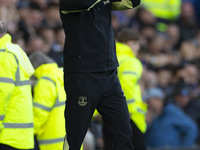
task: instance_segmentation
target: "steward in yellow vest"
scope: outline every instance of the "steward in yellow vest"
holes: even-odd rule
[[[118,72],[118,76],[124,93],[126,98],[130,115],[130,116],[132,123],[131,122],[133,133],[133,141],[134,149],[137,150],[141,150],[146,149],[145,145],[145,141],[143,136],[142,133],[145,133],[146,129],[146,125],[145,116],[147,109],[147,105],[142,101],[141,88],[140,90],[139,80],[141,77],[143,68],[141,63],[139,59],[136,58],[138,52],[140,47],[139,46],[139,35],[136,33],[131,29],[123,29],[118,35],[118,42],[116,43],[116,47],[117,55],[119,63]],[[140,134],[143,138],[139,140]],[[141,142],[143,140],[144,143],[142,145]],[[140,142],[137,142],[138,139]],[[135,131],[138,130],[138,132]]]
[[[34,71],[34,70],[27,56],[23,50],[17,45],[11,43],[11,36],[6,33],[5,25],[0,21],[0,150],[18,149],[22,150],[23,149],[33,149],[34,147],[33,119],[32,104],[32,97],[31,90],[30,77]]]
[[[174,20],[179,16],[181,7],[181,0],[142,0],[142,5],[156,17],[161,19],[168,20]]]
[[[63,75],[63,70],[59,69],[56,63],[44,54],[40,52],[36,52],[30,55],[30,59],[35,69],[36,69],[34,75],[37,79],[35,83],[33,92],[34,94],[33,102],[34,122],[34,132],[38,141],[40,150],[63,150],[63,145],[65,133],[65,125],[64,112],[65,106],[66,94],[64,90]]]

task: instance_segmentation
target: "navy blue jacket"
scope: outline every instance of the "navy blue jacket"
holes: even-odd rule
[[[194,121],[188,116],[179,108],[177,107],[173,104],[167,104],[164,109],[163,113],[157,118],[153,121],[152,125],[148,128],[146,135],[147,142],[148,146],[153,147],[191,147],[195,142],[198,132],[198,128]]]

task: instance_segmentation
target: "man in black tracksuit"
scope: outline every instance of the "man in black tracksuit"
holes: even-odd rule
[[[64,0],[60,0],[60,13],[66,36],[64,50],[64,72],[65,88],[67,95],[65,118],[66,118],[66,137],[64,146],[64,150],[79,150],[82,143],[95,108],[99,111],[104,121],[105,125],[109,127],[112,133],[111,138],[113,139],[112,150],[133,150],[133,146],[131,142],[132,135],[131,134],[130,120],[125,97],[122,91],[116,72],[118,65],[115,48],[115,44],[111,20],[111,10],[114,9],[119,10],[132,8],[140,4],[140,0]]]

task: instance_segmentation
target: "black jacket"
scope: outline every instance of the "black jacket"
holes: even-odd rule
[[[64,72],[99,72],[111,70],[116,69],[118,65],[117,57],[116,56],[114,36],[111,21],[111,2],[108,0],[103,1],[103,0],[100,1],[91,8],[87,10],[86,6],[84,5],[83,11],[73,12],[75,11],[70,9],[73,13],[68,12],[66,13],[63,11],[68,11],[69,5],[65,8],[66,2],[70,2],[74,6],[73,0],[60,0],[60,14],[66,36],[64,48]],[[135,2],[139,0],[131,0]],[[81,7],[79,4],[79,10]],[[81,0],[79,1],[85,1]]]

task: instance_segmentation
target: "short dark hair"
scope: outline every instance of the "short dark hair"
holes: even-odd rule
[[[128,28],[126,28],[122,29],[122,30],[118,32],[117,37],[117,39],[118,41],[124,43],[122,42],[127,42],[133,40],[134,41],[138,41],[139,39],[139,33],[137,32],[132,29]]]
[[[4,22],[0,21],[0,35],[3,34],[7,33],[7,28]]]

